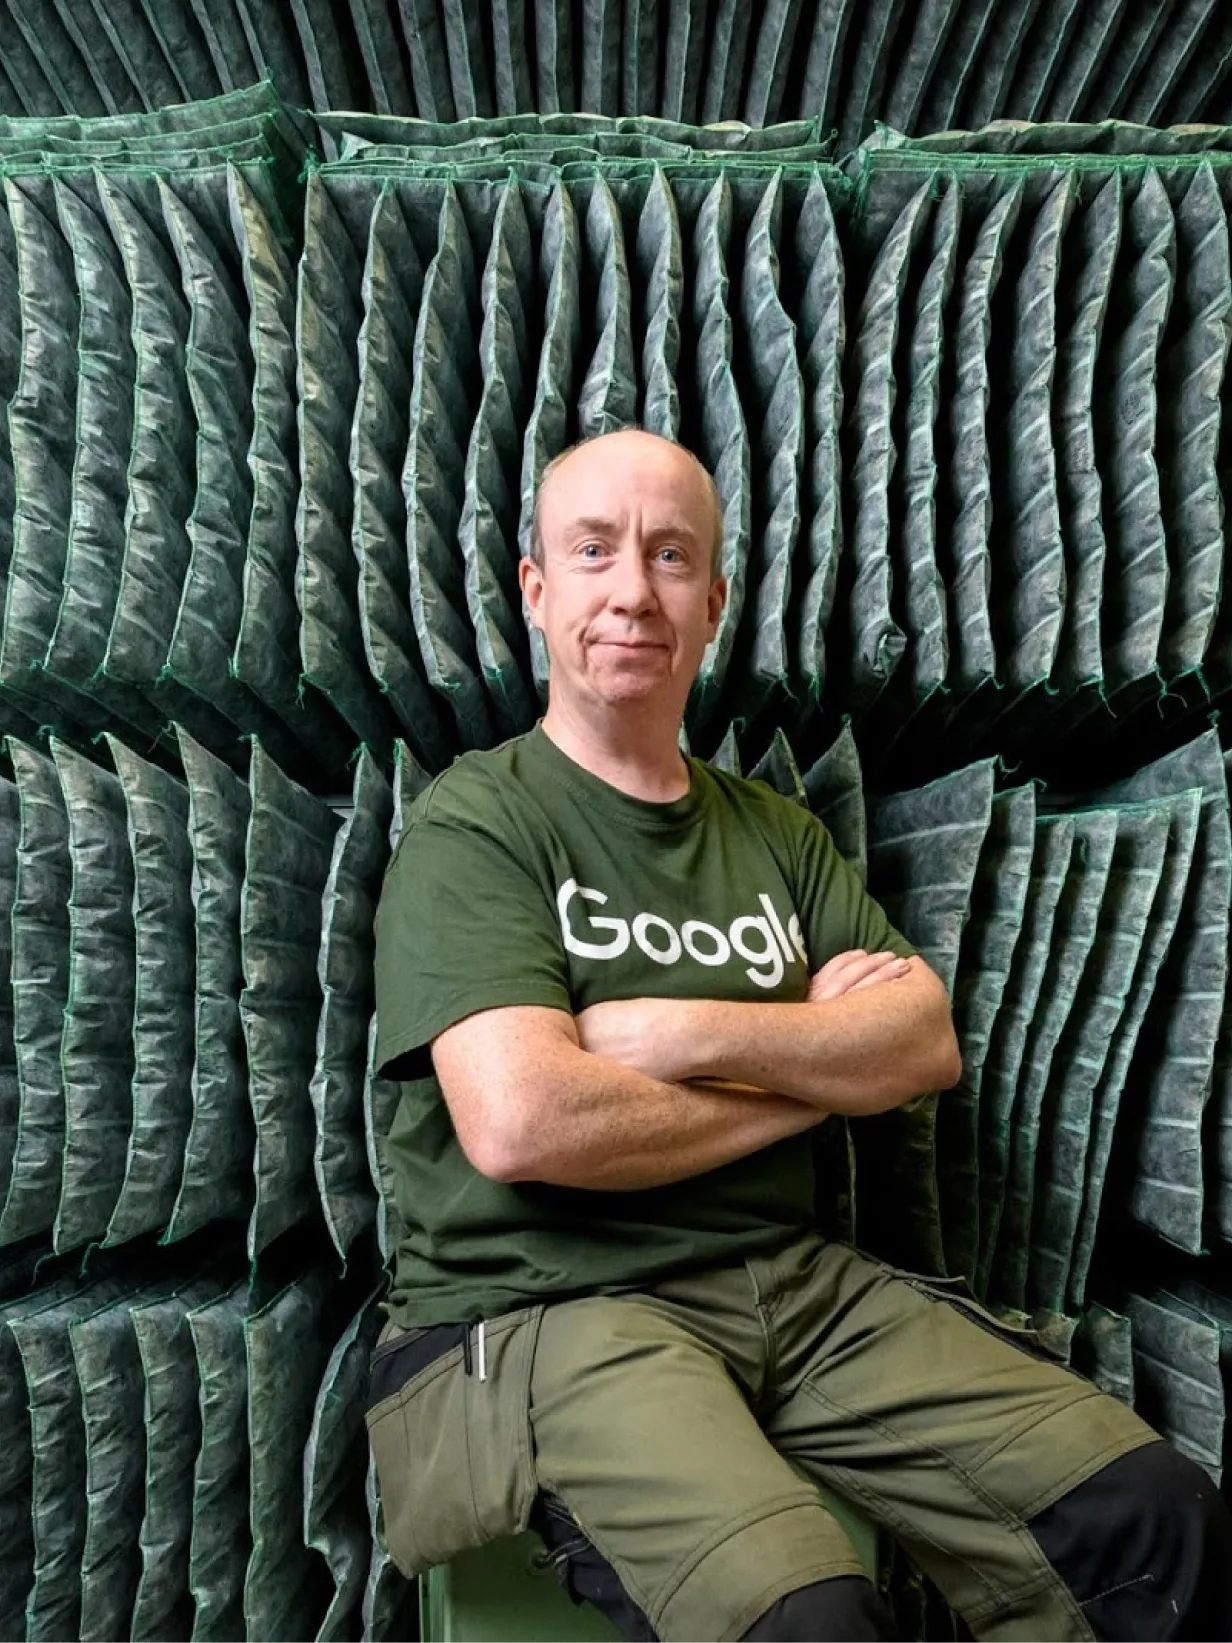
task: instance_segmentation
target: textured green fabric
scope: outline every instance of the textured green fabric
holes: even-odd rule
[[[312,107],[351,107],[361,100],[354,89],[350,67],[350,54],[340,48],[338,26],[331,12],[329,0],[290,0],[289,7],[308,81],[309,101]]]
[[[69,905],[69,977],[60,1054],[64,1080],[65,1132],[60,1200],[52,1240],[58,1253],[105,1237],[125,1178],[127,1149],[133,1113],[132,1083],[134,1070],[133,1021],[136,953],[133,909],[134,875],[122,788],[116,776],[55,740],[51,748],[68,816],[72,884]]]
[[[321,1273],[310,1270],[242,1321],[247,1368],[248,1426],[250,1441],[250,1519],[253,1543],[244,1582],[243,1611],[247,1635],[254,1638],[315,1638],[327,1608],[329,1580],[326,1569],[303,1539],[305,1446],[310,1435],[314,1403],[328,1354],[325,1311],[327,1285]]]
[[[776,730],[766,751],[749,772],[749,779],[764,781],[782,796],[809,809],[808,798],[796,759],[781,725]]]
[[[1025,4],[1014,6],[998,5],[992,12],[962,107],[961,122],[969,128],[978,128],[1008,111],[1006,105],[1012,85],[1012,77],[1032,22],[1040,6],[1040,0],[1026,0]]]
[[[357,603],[357,568],[351,542],[353,490],[346,460],[357,392],[357,343],[361,317],[362,268],[360,254],[319,170],[308,177],[304,221],[304,247],[299,267],[296,343],[300,487],[296,519],[298,554],[295,588],[301,621],[300,642],[304,677],[323,693],[358,738],[383,755],[391,741],[386,715],[377,700],[365,666]]]
[[[1128,1317],[1097,1304],[1088,1307],[1081,1317],[1073,1345],[1073,1365],[1101,1390],[1132,1407],[1134,1403],[1134,1373],[1131,1341],[1132,1327]]]
[[[855,325],[850,362],[850,394],[847,432],[850,450],[848,487],[851,500],[850,571],[847,618],[850,649],[850,702],[855,711],[867,709],[899,665],[907,641],[891,612],[892,574],[890,555],[890,483],[897,457],[891,422],[897,392],[894,365],[899,323],[913,253],[930,215],[928,186],[914,193],[873,257]]]
[[[737,733],[737,727],[734,723],[729,725],[720,743],[708,762],[716,768],[732,775],[739,776],[743,775]]]
[[[100,211],[96,183],[86,174],[72,182],[57,177],[51,180],[59,224],[72,253],[78,297],[76,439],[71,482],[72,489],[61,596],[46,655],[46,669],[66,682],[91,692],[148,734],[158,735],[160,715],[134,689],[98,679],[114,616],[124,552],[124,518],[128,495],[126,472],[131,441],[135,358],[131,337],[131,299],[117,249]]]
[[[1190,4],[1179,8],[1168,16],[1163,30],[1141,57],[1140,66],[1129,95],[1117,101],[1116,111],[1119,116],[1147,126],[1165,124],[1164,113],[1169,98],[1187,62],[1198,48],[1209,50],[1209,43],[1203,37],[1210,18],[1220,9],[1216,0],[1191,0]]]
[[[1151,908],[1144,938],[1136,960],[1128,999],[1118,1022],[1092,1100],[1092,1119],[1086,1146],[1085,1175],[1069,1273],[1069,1310],[1079,1311],[1086,1301],[1086,1285],[1098,1227],[1102,1197],[1124,1085],[1162,964],[1170,946],[1184,898],[1197,837],[1203,792],[1197,787],[1172,798],[1168,844],[1159,889]]]
[[[365,1496],[368,1509],[372,1549],[362,1608],[362,1637],[372,1643],[384,1643],[384,1639],[397,1639],[407,1634],[417,1624],[414,1616],[418,1586],[402,1576],[390,1558],[386,1542],[375,1465],[370,1456],[367,1470]]]
[[[1108,553],[1101,615],[1105,682],[1110,692],[1150,675],[1156,667],[1168,578],[1156,451],[1156,354],[1172,300],[1176,254],[1176,231],[1172,208],[1156,171],[1148,170],[1124,212],[1121,263],[1114,283],[1099,365],[1102,388],[1096,411],[1097,454],[1104,477],[1104,515],[1108,528]]]
[[[908,340],[904,448],[896,476],[898,528],[891,550],[906,562],[900,566],[907,647],[903,663],[910,700],[920,704],[944,684],[948,671],[948,642],[944,588],[936,559],[938,465],[935,446],[935,428],[941,402],[941,373],[945,342],[946,310],[955,274],[962,192],[955,183],[946,189],[933,215],[925,269],[919,285]]]
[[[1010,1123],[1010,1151],[988,1293],[1009,1307],[1021,1310],[1024,1306],[1042,1104],[1058,1041],[1086,975],[1092,944],[1103,916],[1118,831],[1118,813],[1112,809],[1074,814],[1074,851],[1054,919],[1048,962],[1021,1060]]]
[[[752,46],[742,119],[746,124],[759,127],[774,124],[780,119],[802,8],[802,0],[771,0],[761,10],[755,42]]]
[[[615,431],[635,422],[637,389],[632,338],[632,302],[620,211],[602,174],[596,173],[584,219],[583,302],[593,302],[593,331],[596,345],[578,392],[577,425],[580,439]]]
[[[101,25],[104,34],[145,106],[151,108],[178,102],[186,96],[192,96],[177,76],[173,64],[165,57],[157,36],[151,28],[148,17],[138,0],[93,0],[96,23]]]
[[[584,0],[580,9],[581,41],[581,85],[580,108],[612,117],[620,112],[621,70],[621,24],[622,0]]]
[[[457,532],[465,567],[465,590],[479,664],[492,704],[497,732],[504,737],[528,729],[538,715],[517,576],[517,536],[522,447],[532,366],[527,320],[533,296],[534,254],[521,190],[514,180],[500,194],[481,290],[484,317],[478,350],[484,385],[466,451],[463,506]]]
[[[17,97],[22,101],[26,115],[46,117],[60,113],[63,106],[24,36],[15,35],[6,42],[4,69]]]
[[[249,315],[249,344],[252,356],[252,439],[246,456],[252,479],[252,511],[248,521],[241,621],[232,662],[236,677],[285,722],[327,770],[344,770],[351,740],[318,701],[308,701],[297,689],[300,665],[299,618],[294,591],[296,556],[294,521],[297,501],[296,360],[294,337],[295,284],[293,270],[269,209],[239,169],[228,166],[227,191],[233,233],[238,246]]]
[[[961,272],[961,294],[954,337],[955,387],[949,408],[951,452],[950,487],[956,510],[942,562],[942,574],[950,596],[951,689],[960,700],[991,680],[996,674],[997,660],[993,647],[988,598],[990,571],[991,480],[986,419],[990,392],[988,356],[992,300],[1001,276],[1004,248],[1023,203],[1021,182],[1015,182],[995,201],[979,227],[969,259]]]
[[[144,1511],[143,1374],[131,1309],[133,1299],[164,1299],[173,1285],[162,1279],[148,1289],[125,1295],[87,1317],[70,1322],[69,1336],[83,1419],[85,1446],[85,1529],[81,1557],[81,1616],[78,1637],[96,1643],[129,1635],[140,1570],[139,1530]]]
[[[1086,968],[1055,1050],[1041,1106],[1026,1276],[1026,1306],[1058,1311],[1065,1307],[1074,1241],[1080,1216],[1095,1091],[1132,992],[1136,969],[1166,863],[1174,810],[1170,803],[1153,805],[1118,809],[1115,850]]]
[[[848,722],[830,746],[801,778],[808,807],[826,826],[842,856],[855,867],[862,881],[867,878],[867,822],[859,753]]]
[[[462,0],[441,0],[449,58],[450,74],[457,119],[491,117],[495,112],[489,78],[486,43],[481,14]]]
[[[358,42],[374,108],[378,113],[397,116],[411,115],[414,103],[410,80],[403,64],[401,29],[397,21],[396,0],[349,0],[347,11]]]
[[[110,1277],[46,1307],[10,1320],[10,1329],[20,1353],[26,1401],[30,1414],[32,1467],[31,1492],[34,1551],[33,1580],[27,1596],[25,1636],[44,1643],[81,1636],[82,1559],[87,1523],[85,1434],[78,1381],[74,1369],[69,1324],[89,1317],[121,1297],[132,1285]]]
[[[436,252],[426,272],[415,337],[408,442],[401,480],[407,515],[406,555],[409,568],[411,613],[428,683],[446,699],[454,717],[457,735],[464,748],[489,746],[494,738],[490,708],[476,652],[475,634],[467,618],[463,560],[456,541],[463,503],[467,439],[475,410],[477,285],[470,233],[455,190],[448,184],[441,199]]]
[[[1049,679],[1055,661],[1065,606],[1065,575],[1050,408],[1056,357],[1056,305],[1061,242],[1075,202],[1076,180],[1068,171],[1055,184],[1030,225],[1020,267],[1015,270],[1010,338],[1005,339],[1009,376],[1004,388],[1005,415],[995,442],[994,531],[998,550],[992,558],[991,617],[1001,679],[1013,697]]]
[[[753,500],[750,564],[742,626],[733,666],[740,709],[752,719],[772,698],[787,691],[790,666],[787,627],[793,561],[801,528],[803,468],[806,436],[803,380],[797,357],[795,327],[782,302],[779,287],[779,248],[783,207],[782,179],[776,175],[768,184],[751,222],[745,246],[739,296],[739,319],[743,356],[748,362],[744,398],[748,416]]]
[[[1054,121],[1070,121],[1076,118],[1111,44],[1112,32],[1124,8],[1123,0],[1089,0],[1081,9],[1081,15],[1044,111],[1047,118]]]
[[[129,505],[125,520],[126,542],[115,611],[103,667],[110,676],[138,686],[153,686],[162,674],[183,591],[191,550],[185,526],[195,498],[195,422],[183,359],[189,319],[177,267],[163,239],[137,203],[140,196],[148,209],[156,204],[157,194],[100,173],[98,180],[99,200],[119,251],[132,298],[132,337],[136,363],[131,451],[128,466]]]
[[[8,9],[62,109],[93,114],[141,107],[140,100],[109,43],[95,27],[83,32],[80,23],[80,8],[67,4],[65,0],[16,0]]]
[[[995,1022],[1006,991],[1025,914],[1035,835],[1036,799],[1034,786],[1027,785],[995,796],[972,891],[970,919],[963,930],[953,996],[953,1014],[963,1063],[961,1082],[942,1097],[937,1110],[937,1159],[946,1271],[974,1278],[979,1247],[979,1125],[981,1086]]]
[[[1041,119],[1059,74],[1070,52],[1083,9],[1078,0],[1042,0],[1029,34],[1024,41],[1014,72],[1006,105],[1014,116],[1026,120],[1037,121]]]
[[[534,107],[535,99],[530,68],[531,60],[527,42],[527,31],[534,26],[528,17],[522,0],[494,0],[491,8],[493,43],[493,59],[492,70],[497,111],[500,116],[529,111]]]
[[[1217,1486],[1222,1480],[1226,1421],[1224,1379],[1232,1356],[1232,1323],[1212,1295],[1203,1308],[1161,1287],[1148,1294],[1131,1293],[1126,1297],[1125,1312],[1131,1323],[1136,1403],[1151,1407],[1157,1430],[1183,1454],[1203,1466]]]
[[[281,95],[294,105],[309,106],[313,100],[297,46],[289,7],[269,7],[256,0],[234,0],[235,8],[240,16],[256,68],[261,77],[271,79]]]
[[[402,488],[402,466],[408,447],[413,355],[423,272],[398,191],[388,182],[381,190],[371,218],[362,285],[364,316],[358,338],[358,386],[350,456],[354,490],[353,544],[360,569],[358,592],[360,622],[368,665],[404,732],[434,769],[445,763],[454,741],[423,675],[410,607],[410,589],[406,542],[407,507]]]
[[[247,1424],[248,1381],[243,1324],[249,1305],[248,1284],[243,1280],[224,1295],[192,1309],[187,1318],[195,1353],[200,1393],[201,1445],[194,1467],[189,1552],[189,1587],[194,1604],[193,1643],[225,1643],[246,1635],[243,1607],[244,1579],[252,1545],[249,1521],[249,1438]]]
[[[673,440],[679,437],[680,407],[677,378],[680,359],[683,286],[683,245],[679,218],[671,188],[661,167],[656,166],[639,218],[635,252],[634,301],[641,304],[642,332],[640,426]]]
[[[25,1603],[33,1581],[34,1547],[32,1516],[32,1469],[31,1422],[20,1355],[10,1326],[15,1320],[55,1304],[73,1292],[73,1279],[62,1279],[56,1284],[5,1302],[0,1310],[0,1427],[4,1440],[0,1447],[0,1529],[6,1554],[0,1565],[0,1628],[6,1637],[23,1638],[25,1634]]]
[[[518,542],[520,557],[529,555],[535,498],[540,477],[547,464],[571,443],[571,425],[581,332],[579,276],[580,250],[577,218],[572,199],[562,183],[555,186],[545,212],[539,264],[539,286],[546,292],[543,334],[532,406],[524,438]],[[546,702],[548,656],[541,632],[531,628],[529,636],[533,676],[542,701]]]
[[[749,8],[739,4],[737,0],[719,0],[712,10],[700,119],[704,125],[725,121],[736,121],[740,116],[746,63],[755,31],[755,20]],[[654,9],[644,3],[640,7],[641,16]]]
[[[231,88],[234,82],[223,80],[214,62],[206,38],[189,9],[160,7],[156,0],[138,0],[143,23],[150,29],[181,92],[171,102],[208,100]]]
[[[259,78],[260,72],[254,63],[238,12],[230,0],[190,0],[193,15],[202,33],[212,63],[226,94]]]
[[[18,790],[12,782],[0,778],[0,1215],[11,1184],[20,1113],[20,1092],[17,1073],[14,1038],[12,942],[12,914],[15,898],[17,853],[20,823]]]
[[[869,887],[889,919],[920,952],[952,994],[954,988],[962,928],[968,916],[973,884],[992,813],[994,762],[989,759],[919,788],[879,799],[869,806]],[[860,1246],[913,1272],[945,1272],[936,1152],[936,1096],[928,1096],[917,1104],[853,1124],[858,1188],[856,1227]]]
[[[1026,1042],[1046,969],[1055,916],[1074,848],[1075,824],[1071,817],[1048,817],[1037,823],[1024,921],[985,1059],[979,1106],[979,1252],[974,1287],[979,1296],[986,1295],[1003,1208],[1010,1159],[1012,1108]]]
[[[1214,1053],[1227,985],[1229,900],[1232,887],[1232,834],[1229,829],[1227,781],[1216,734],[1212,730],[1101,794],[1101,801],[1145,801],[1201,785],[1204,797],[1194,856],[1173,942],[1142,1028],[1141,1040],[1126,1082],[1125,1108],[1132,1117],[1136,1142],[1131,1152],[1136,1167],[1128,1201],[1131,1215],[1169,1241],[1197,1255],[1202,1249],[1202,1119],[1210,1090]]]
[[[997,6],[997,0],[964,0],[949,35],[947,47],[926,90],[916,128],[923,132],[950,131],[960,124],[959,112],[966,97],[969,82],[979,63],[982,45]]]
[[[311,1213],[316,1197],[312,1169],[314,1127],[308,1091],[315,1057],[315,1031],[323,1001],[316,963],[322,929],[322,894],[330,871],[331,849],[340,818],[328,805],[287,778],[259,745],[254,742],[249,785],[250,803],[240,915],[244,989],[239,1002],[248,1062],[249,1094],[256,1133],[256,1194],[247,1234],[251,1259],[281,1233]]]
[[[727,595],[715,637],[707,647],[693,688],[688,723],[691,735],[706,726],[721,696],[743,611],[751,526],[751,465],[749,443],[733,365],[733,330],[730,312],[728,259],[732,225],[732,192],[726,176],[720,175],[703,200],[693,232],[692,313],[695,342],[696,391],[701,423],[701,458],[715,479],[723,518],[721,570],[727,582]]]
[[[1092,409],[1095,396],[1095,374],[1121,235],[1121,175],[1116,171],[1077,212],[1070,238],[1078,253],[1074,278],[1065,277],[1058,286],[1058,349],[1053,404],[1058,490],[1066,565],[1065,612],[1053,676],[1062,690],[1069,692],[1084,684],[1099,684],[1104,676],[1099,625],[1107,544],[1101,510],[1102,480],[1097,464]]]
[[[106,739],[123,794],[134,879],[133,912],[136,960],[132,1030],[133,1048],[132,1119],[123,1187],[108,1227],[107,1242],[120,1243],[148,1231],[164,1231],[176,1203],[191,1117],[192,1035],[194,984],[192,860],[187,828],[189,801],[184,783],[134,754],[111,735]]]
[[[374,1293],[365,1301],[332,1350],[317,1393],[309,1436],[304,1451],[304,1543],[324,1556],[335,1584],[333,1598],[316,1635],[320,1643],[354,1637],[373,1551],[365,1499],[367,1460],[363,1415],[368,1385],[369,1359],[383,1320]]]
[[[868,5],[852,7],[855,31],[848,42],[842,81],[845,95],[838,122],[840,152],[854,147],[868,128],[880,105],[894,40],[905,9],[905,0],[869,0]]]
[[[1129,111],[1131,93],[1142,70],[1151,62],[1157,42],[1169,18],[1167,9],[1147,7],[1127,7],[1118,19],[1100,75],[1093,83],[1090,106],[1118,116]]]
[[[946,59],[951,34],[965,8],[960,0],[923,0],[910,21],[910,37],[904,40],[892,76],[887,82],[881,116],[895,130],[907,132],[919,129],[935,129],[930,125],[920,125],[920,109]]]
[[[201,1278],[188,1282],[167,1297],[134,1302],[130,1312],[141,1364],[144,1434],[144,1508],[139,1532],[140,1573],[132,1604],[130,1637],[155,1643],[171,1638],[189,1638],[192,1629],[193,1606],[188,1583],[194,1465],[201,1446],[200,1384],[187,1312],[214,1299],[222,1291],[218,1280]]]
[[[364,1068],[368,1030],[374,1006],[372,972],[374,907],[389,854],[388,836],[393,804],[390,786],[370,754],[362,748],[355,769],[352,809],[335,836],[328,878],[325,882],[318,973],[323,1000],[316,1036],[316,1059],[309,1088],[316,1120],[315,1175],[326,1222],[337,1250],[344,1260],[355,1237],[372,1221],[374,1210],[362,1125]]]
[[[1196,170],[1176,210],[1178,260],[1176,302],[1169,344],[1160,363],[1159,430],[1161,488],[1170,573],[1158,664],[1168,682],[1200,667],[1211,636],[1222,587],[1223,505],[1218,468],[1221,414],[1221,390],[1229,351],[1229,317],[1232,312],[1232,273],[1226,212],[1212,168],[1207,163]]]
[[[450,82],[448,50],[446,45],[441,12],[435,0],[400,0],[404,35],[410,55],[413,88],[418,112],[428,121],[449,122],[456,118],[452,88]]]
[[[660,112],[666,119],[694,123],[698,117],[705,56],[707,14],[709,9],[707,0],[660,0],[660,12],[665,15],[666,28],[660,23],[660,32],[663,38],[663,71]]]
[[[364,1115],[365,1145],[370,1176],[377,1199],[376,1224],[377,1245],[383,1261],[390,1262],[407,1230],[396,1204],[393,1169],[388,1150],[388,1138],[401,1097],[401,1086],[398,1082],[378,1076],[375,1062],[377,1034],[375,1014],[369,1026],[364,1091]]]
[[[840,434],[843,411],[842,369],[845,344],[844,275],[838,236],[825,182],[816,173],[811,179],[797,222],[792,250],[800,283],[800,298],[794,314],[805,394],[806,440],[804,508],[808,534],[795,580],[799,591],[794,641],[796,670],[808,700],[820,700],[827,678],[826,635],[833,608],[842,538],[841,457]]]
[[[68,535],[76,408],[76,376],[67,353],[78,333],[78,307],[71,255],[55,221],[55,200],[50,178],[5,178],[4,191],[15,243],[21,318],[20,374],[8,406],[8,428],[15,486],[11,553],[6,584],[3,633],[0,637],[0,677],[18,702],[29,700],[42,723],[53,719],[66,729],[76,716],[95,727],[101,722],[94,704],[39,674],[59,608]]]
[[[622,55],[622,112],[631,116],[654,115],[658,109],[659,22],[664,0],[625,0],[621,41]]]
[[[12,927],[13,1033],[19,1103],[11,1171],[0,1216],[0,1246],[51,1231],[60,1197],[65,1111],[60,1049],[68,987],[70,865],[68,823],[60,782],[51,759],[10,737],[6,743],[17,786],[20,821],[16,855]]]
[[[247,788],[242,780],[181,730],[179,744],[188,794],[187,828],[192,857],[190,886],[194,923],[192,963],[194,978],[191,1093],[192,1117],[184,1147],[183,1172],[167,1233],[169,1240],[187,1236],[213,1220],[245,1218],[252,1204],[254,1139],[239,1004],[243,980],[240,946],[240,914],[246,832],[251,808]]]
[[[165,666],[170,675],[225,714],[240,731],[259,732],[278,758],[295,759],[297,744],[281,722],[231,674],[229,665],[241,624],[248,527],[252,511],[252,475],[246,459],[252,442],[252,364],[245,299],[233,250],[217,243],[205,222],[161,179],[159,193],[166,229],[177,261],[190,319],[185,344],[186,377],[196,428],[195,494],[186,527],[191,553]]]

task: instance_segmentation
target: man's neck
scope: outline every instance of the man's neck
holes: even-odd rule
[[[653,803],[668,803],[686,796],[690,786],[690,770],[679,749],[679,722],[665,721],[661,713],[626,711],[593,717],[552,697],[543,721],[543,731],[565,755],[601,780],[634,798]]]

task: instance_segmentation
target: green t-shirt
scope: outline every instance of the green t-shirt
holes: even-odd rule
[[[498,1006],[539,1005],[576,1013],[599,1001],[647,996],[802,1001],[812,973],[837,952],[859,947],[912,955],[815,817],[761,783],[740,780],[692,759],[690,792],[672,803],[648,803],[623,794],[571,761],[539,727],[489,752],[466,754],[419,796],[388,869],[377,918],[377,1069],[404,1082],[388,1145],[398,1208],[408,1230],[397,1251],[390,1310],[404,1327],[491,1317],[535,1299],[642,1288],[677,1273],[777,1247],[812,1223],[814,1186],[811,1139],[795,1137],[678,1184],[640,1191],[614,1192],[493,1181],[474,1170],[459,1145],[429,1057],[431,1039],[470,1013]]]

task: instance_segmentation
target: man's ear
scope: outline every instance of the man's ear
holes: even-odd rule
[[[518,569],[519,585],[533,626],[542,631],[541,609],[544,589],[542,570],[528,555],[520,560]]]
[[[725,578],[717,577],[711,583],[708,592],[708,639],[713,640],[717,631],[719,621],[726,601],[727,583]]]

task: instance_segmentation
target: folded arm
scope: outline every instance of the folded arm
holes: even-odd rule
[[[759,1089],[708,1081],[686,1085],[653,1077],[581,1047],[576,1020],[566,1012],[531,1005],[479,1011],[444,1031],[431,1045],[434,1064],[462,1149],[479,1172],[504,1182],[536,1181],[567,1187],[622,1191],[666,1185],[708,1171],[817,1125],[826,1115],[818,1107]]]
[[[717,1077],[760,1086],[833,1113],[860,1116],[887,1110],[928,1091],[952,1086],[961,1074],[961,1062],[947,995],[941,981],[922,959],[895,960],[892,955],[841,954],[814,977],[807,1002],[795,1003],[643,998],[596,1005],[578,1017],[582,1046],[655,1078],[674,1081]],[[862,979],[842,985],[852,973]]]

